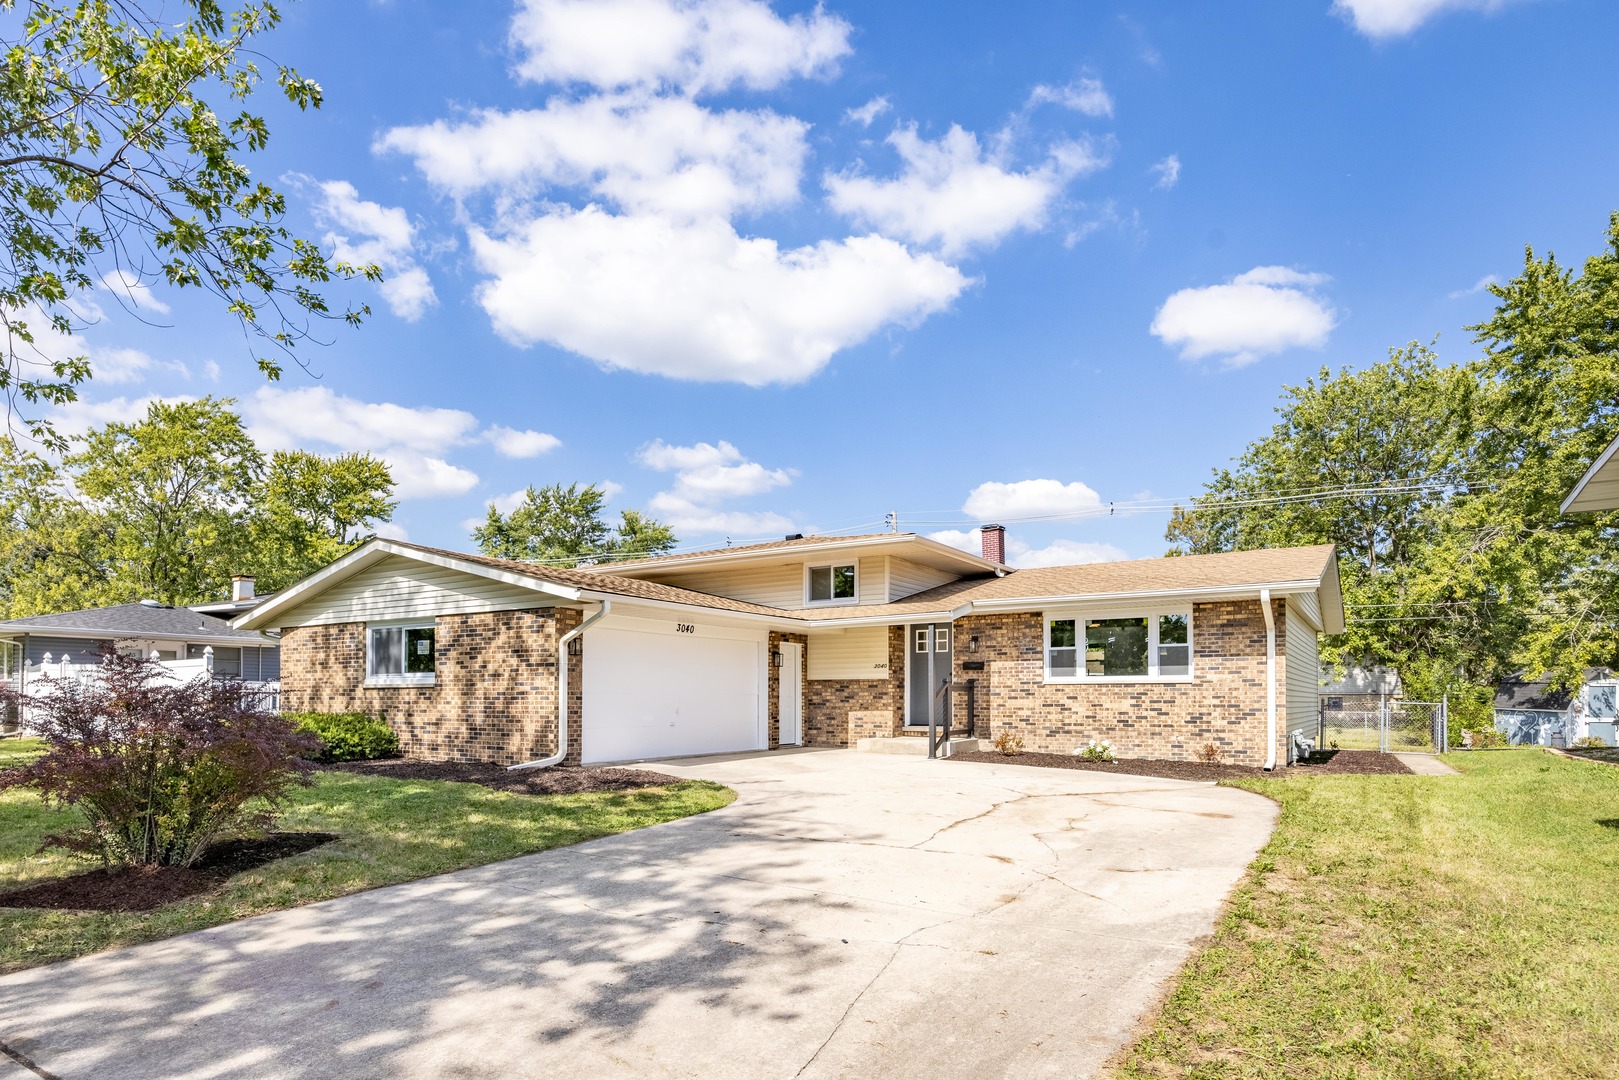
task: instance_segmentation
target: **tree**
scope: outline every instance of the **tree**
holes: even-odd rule
[[[274,379],[316,320],[339,319],[357,325],[368,308],[333,312],[316,288],[336,278],[382,279],[378,268],[330,261],[316,244],[295,236],[284,226],[285,196],[253,177],[245,158],[266,146],[270,133],[264,118],[245,107],[262,80],[251,45],[281,19],[270,3],[246,2],[229,11],[217,0],[183,0],[151,12],[121,0],[31,1],[0,65],[0,224],[9,257],[0,266],[0,328],[5,334],[0,376],[9,414],[22,402],[56,404],[74,399],[77,386],[93,374],[90,360],[45,347],[49,335],[71,336],[81,323],[74,302],[109,277],[140,288],[158,282],[210,291],[249,334],[272,347],[255,351],[260,369]],[[318,108],[323,100],[320,85],[283,65],[274,74],[282,94],[301,109]],[[33,436],[60,450],[66,444],[44,418],[23,417]],[[17,0],[0,0],[0,11],[16,23]]]
[[[335,560],[375,530],[376,525],[390,520],[398,503],[388,499],[394,485],[387,463],[366,453],[351,453],[328,457],[303,451],[276,451],[255,496],[253,542],[248,565],[267,591],[281,588]]]
[[[305,452],[276,452],[267,464],[226,398],[173,404],[153,403],[140,421],[107,425],[74,438],[79,448],[59,464],[0,439],[0,588],[8,615],[23,616],[152,598],[176,605],[223,596],[232,573],[255,573],[267,589],[281,588],[347,552],[393,513],[392,481],[386,464],[363,453],[327,458]]]
[[[574,567],[581,561],[595,562],[657,554],[671,549],[677,542],[670,528],[634,510],[623,510],[616,532],[602,518],[606,495],[595,486],[555,485],[527,488],[523,501],[507,515],[490,504],[485,522],[471,533],[481,552],[493,557]]]

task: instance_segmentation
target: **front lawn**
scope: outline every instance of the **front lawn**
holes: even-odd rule
[[[295,790],[278,830],[336,833],[338,841],[234,876],[221,889],[146,913],[113,913],[0,908],[0,971],[9,971],[208,927],[267,912],[553,848],[716,809],[732,801],[735,793],[717,784],[692,780],[629,791],[536,797],[497,791],[476,784],[423,780],[401,780],[323,771],[313,787]],[[0,792],[0,892],[93,868],[94,862],[56,852],[35,855],[40,836],[74,824],[75,813],[49,810],[33,791]],[[33,740],[0,740],[0,768],[18,763],[39,749]]]
[[[1234,782],[1275,799],[1282,806],[1279,827],[1235,894],[1210,944],[1184,970],[1163,1009],[1117,1071],[1128,1077],[1611,1077],[1619,1035],[1619,785],[1619,769],[1529,750],[1447,755],[1459,777],[1338,776]]]

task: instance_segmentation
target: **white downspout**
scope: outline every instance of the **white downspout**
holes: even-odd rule
[[[563,635],[558,641],[557,647],[558,663],[558,748],[556,753],[548,757],[507,767],[509,771],[546,768],[558,764],[566,757],[568,746],[568,677],[569,659],[566,648],[570,642],[581,635],[588,627],[609,613],[612,601],[604,598],[598,611],[587,618],[577,627]]]
[[[1276,628],[1272,609],[1270,589],[1260,589],[1260,596],[1266,628],[1266,700],[1267,748],[1264,769],[1268,771],[1274,770],[1276,763],[1277,716],[1276,657]]]

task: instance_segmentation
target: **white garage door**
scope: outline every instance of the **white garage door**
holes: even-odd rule
[[[583,760],[588,763],[762,749],[761,701],[762,641],[707,635],[703,627],[687,632],[663,632],[605,626],[587,631],[584,653]]]

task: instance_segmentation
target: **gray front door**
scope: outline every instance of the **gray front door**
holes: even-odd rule
[[[943,691],[952,678],[952,626],[948,623],[914,624],[907,627],[907,699],[906,722],[908,726],[926,727],[931,717],[942,726],[949,723],[949,694]]]

